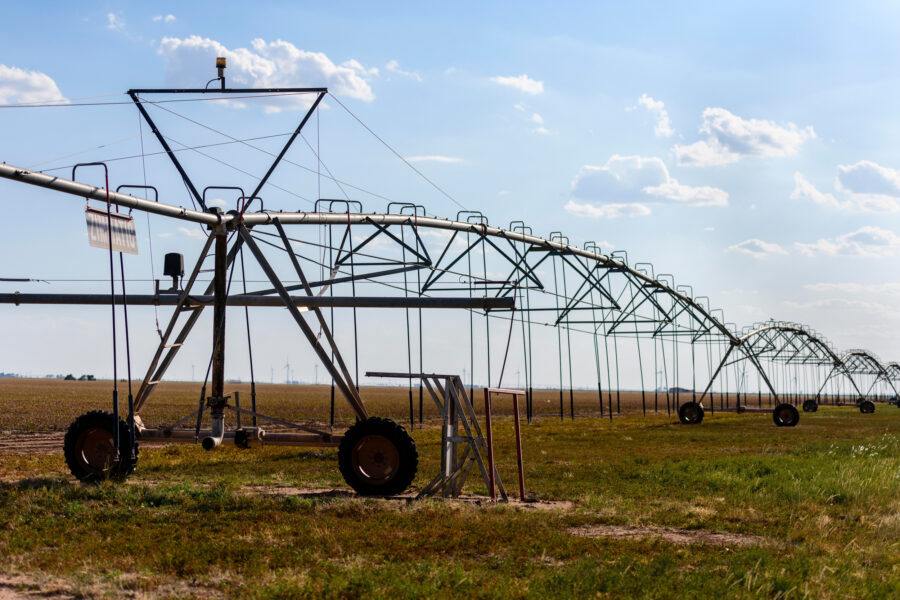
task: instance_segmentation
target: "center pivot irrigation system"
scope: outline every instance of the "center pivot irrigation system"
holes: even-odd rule
[[[422,205],[391,201],[384,212],[364,212],[362,202],[349,198],[316,200],[311,212],[265,210],[260,193],[281,163],[290,149],[329,92],[324,88],[227,89],[220,60],[216,89],[134,89],[127,92],[188,190],[194,209],[159,202],[157,189],[145,184],[110,187],[107,166],[102,162],[75,165],[71,180],[2,163],[0,177],[103,203],[103,209],[87,208],[92,244],[108,249],[111,289],[101,294],[2,293],[0,304],[111,304],[115,356],[117,312],[124,317],[128,378],[127,411],[119,406],[116,358],[112,412],[92,411],[76,419],[66,434],[64,451],[71,472],[82,481],[130,474],[136,466],[138,440],[197,443],[209,451],[228,441],[244,448],[257,443],[338,448],[340,469],[348,484],[362,494],[394,495],[407,489],[416,474],[418,459],[415,444],[405,429],[393,420],[371,416],[359,391],[359,336],[367,327],[357,319],[357,309],[390,308],[405,310],[407,352],[404,358],[409,386],[409,426],[416,422],[413,380],[418,381],[418,421],[422,423],[425,392],[434,400],[445,424],[443,472],[428,488],[458,491],[473,460],[488,481],[495,473],[472,407],[476,377],[500,388],[507,361],[513,354],[525,375],[524,402],[528,422],[548,406],[537,400],[534,363],[558,365],[558,416],[575,418],[575,387],[595,390],[587,408],[599,416],[621,414],[624,387],[639,391],[641,413],[666,411],[688,424],[701,423],[704,413],[770,411],[777,426],[796,426],[800,407],[813,412],[821,404],[855,403],[863,413],[874,411],[874,401],[896,403],[900,367],[858,350],[840,356],[824,338],[806,326],[770,321],[738,331],[710,301],[647,263],[629,264],[625,251],[605,255],[594,242],[577,248],[559,231],[542,239],[520,220],[504,228],[492,226],[480,211],[462,210],[452,219],[430,216]],[[252,97],[256,95],[304,95],[311,99],[300,122],[250,193],[235,185],[198,188],[178,157],[186,148],[174,150],[151,116],[159,97]],[[264,414],[257,409],[249,311],[252,306],[285,308],[332,379],[331,430]],[[134,224],[123,208],[200,224],[208,235],[186,279],[181,255],[167,255],[165,274],[174,278],[171,289],[145,294],[127,294],[122,251],[128,252]],[[207,306],[212,306],[212,351],[196,409],[171,425],[150,427],[139,416]],[[128,307],[173,306],[173,312],[135,394],[132,389]],[[243,307],[251,375],[250,405],[226,394],[226,317],[228,307]],[[444,374],[446,350],[431,352],[438,333],[425,325],[423,311],[461,309],[468,319],[468,348],[451,348],[452,355],[468,358],[469,379]],[[336,309],[350,309],[354,349],[352,362],[339,348],[334,335]],[[335,394],[346,399],[357,421],[342,435],[333,434]],[[80,168],[103,168],[106,186],[92,186],[74,181]],[[209,191],[233,193],[235,209],[225,212],[206,203]],[[266,288],[248,291],[248,271],[265,276]],[[154,193],[153,201],[121,192],[125,189]],[[119,251],[120,289],[116,290],[115,251]],[[464,442],[461,456],[455,456],[456,442]],[[213,276],[203,290],[202,272]],[[242,291],[231,291],[237,277]]]

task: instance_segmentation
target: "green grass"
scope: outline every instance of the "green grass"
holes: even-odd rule
[[[432,597],[860,598],[888,598],[900,595],[900,410],[880,405],[875,415],[862,415],[850,408],[828,408],[803,416],[797,428],[775,428],[768,414],[718,415],[699,426],[681,426],[664,417],[564,421],[545,419],[523,429],[527,487],[544,499],[572,501],[562,510],[531,510],[502,505],[363,499],[345,493],[319,496],[276,492],[275,488],[343,488],[334,451],[266,447],[243,452],[226,446],[210,454],[194,446],[144,447],[136,475],[123,484],[81,485],[67,474],[61,456],[0,456],[0,572],[21,574],[34,583],[86,596],[285,598]],[[590,538],[573,535],[571,529],[595,525],[673,527],[763,536],[769,543],[756,546],[675,545],[657,538],[635,539]],[[414,431],[422,460],[415,486],[423,486],[438,470],[439,430]],[[509,420],[497,425],[498,462],[508,487],[515,488],[514,452]],[[484,493],[484,487],[472,477],[466,492]]]

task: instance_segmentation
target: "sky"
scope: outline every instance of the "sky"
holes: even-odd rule
[[[201,86],[214,76],[214,56],[227,56],[230,86],[326,86],[343,105],[429,179],[434,187],[394,157],[338,104],[328,99],[316,122],[316,140],[324,161],[342,179],[393,200],[424,204],[431,214],[452,217],[463,207],[482,211],[497,226],[521,219],[542,236],[562,230],[577,246],[595,240],[604,251],[627,251],[630,262],[648,261],[711,300],[737,327],[772,318],[809,324],[839,349],[867,348],[886,361],[900,360],[900,311],[900,148],[894,143],[900,126],[897,110],[900,6],[890,2],[610,2],[330,3],[266,2],[242,3],[49,2],[40,11],[22,3],[6,5],[0,45],[0,105],[57,102],[56,108],[0,107],[0,161],[70,177],[73,162],[131,156],[159,151],[122,93],[132,87]],[[5,257],[0,277],[38,278],[52,283],[2,284],[2,291],[102,291],[106,256],[87,245],[82,205],[77,199],[0,180],[0,202],[10,226],[0,245]],[[0,371],[38,374],[76,371],[110,375],[108,313],[99,308],[3,307],[0,314],[9,343],[0,350]],[[180,113],[244,138],[288,132],[304,107],[303,100],[266,99],[179,108]],[[141,252],[127,267],[133,279],[159,277],[162,255],[167,251],[198,252],[202,233],[181,224],[138,217]],[[278,381],[291,361],[298,380],[316,376],[308,352],[277,338],[278,325],[262,318],[259,370]],[[163,157],[110,162],[110,186],[142,182],[146,174],[170,205],[189,201]],[[268,208],[308,209],[310,199],[338,193],[307,173],[278,171],[277,188],[262,192]],[[185,161],[204,185],[252,185],[253,179],[197,157]],[[222,139],[174,114],[157,111],[160,126],[191,145]],[[143,365],[152,350],[156,314],[134,312],[135,362]],[[175,378],[199,377],[208,349],[200,345],[172,370]],[[264,156],[229,154],[254,174],[265,168]],[[366,210],[385,211],[386,200],[362,193]],[[362,351],[361,363],[377,363],[381,352],[374,343]],[[82,170],[78,179],[102,184],[98,171]],[[281,137],[259,141],[260,146],[276,150]],[[149,293],[151,283],[133,283],[135,291]],[[246,367],[235,364],[235,377],[247,378]]]

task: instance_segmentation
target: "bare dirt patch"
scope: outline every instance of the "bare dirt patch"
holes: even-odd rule
[[[63,447],[64,432],[17,433],[13,432],[0,432],[0,453],[16,455],[61,454]]]
[[[223,597],[222,592],[216,588],[193,581],[172,581],[136,588],[135,584],[146,578],[145,574],[122,573],[113,581],[105,577],[89,576],[80,580],[68,580],[41,573],[37,574],[18,573],[10,575],[0,575],[0,600],[74,600],[78,598],[129,598],[140,599],[169,598],[193,598],[214,599]]]
[[[594,525],[572,528],[568,531],[572,534],[581,537],[599,538],[603,537],[615,539],[650,539],[657,538],[676,545],[690,545],[695,544],[742,547],[757,546],[771,546],[775,542],[767,537],[726,532],[648,526],[644,527],[632,526],[602,525]]]
[[[59,585],[43,586],[39,585],[36,581],[29,579],[21,575],[0,575],[0,600],[30,600],[39,599],[56,600],[67,600],[75,598],[75,596],[62,592]]]

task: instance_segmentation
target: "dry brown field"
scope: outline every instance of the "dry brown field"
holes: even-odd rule
[[[63,431],[78,416],[90,410],[112,410],[112,381],[70,381],[46,379],[0,378],[0,431]],[[667,399],[665,393],[631,391],[603,392],[602,412],[597,391],[576,390],[570,391],[534,390],[534,418],[559,418],[561,394],[564,417],[570,417],[573,405],[575,417],[609,416],[610,405],[614,415],[635,415],[643,412],[667,414]],[[257,384],[257,409],[264,414],[304,423],[328,424],[330,420],[331,388],[327,385]],[[148,426],[171,424],[198,408],[202,385],[196,382],[162,382],[141,411],[141,417]],[[404,387],[373,387],[361,387],[361,395],[371,414],[390,418],[408,425],[410,389]],[[352,424],[353,415],[340,393],[335,391],[335,427],[342,428]],[[422,394],[422,420],[425,424],[438,420],[439,412],[425,389]],[[226,384],[226,395],[239,394],[242,409],[250,406],[250,384]],[[512,403],[501,395],[493,402],[493,412],[499,416],[511,415]],[[127,403],[127,383],[119,382],[120,411],[125,414]],[[419,387],[414,385],[412,392],[415,422],[419,421]],[[483,397],[476,387],[474,402],[478,413],[483,412]],[[691,393],[682,393],[681,402],[691,400]],[[669,399],[669,408],[674,410],[675,399],[673,394]],[[721,395],[715,395],[716,407],[722,403]],[[759,398],[752,396],[749,404],[755,406]],[[768,406],[770,400],[763,395],[762,406]],[[728,401],[732,406],[736,398],[732,396]],[[519,410],[525,416],[524,403]]]

